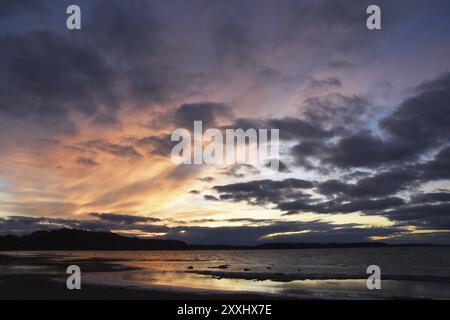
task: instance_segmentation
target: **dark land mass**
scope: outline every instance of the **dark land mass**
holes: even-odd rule
[[[211,245],[191,245],[179,240],[145,239],[134,237],[128,237],[110,232],[99,232],[71,229],[58,229],[60,230],[42,231],[37,231],[30,234],[21,236],[11,235],[0,236],[0,251],[24,251],[79,250],[247,250],[290,249],[327,248],[347,248],[370,247],[383,247],[404,246],[406,245],[389,245],[385,243],[379,242],[347,243],[266,243],[253,246]],[[421,244],[409,244],[406,246],[425,246]],[[426,246],[433,246],[428,244]]]
[[[187,249],[187,244],[182,241],[172,240],[146,239],[127,237],[110,232],[96,232],[72,229],[61,229],[49,231],[37,231],[28,235],[20,236],[10,235],[0,236],[0,251],[23,250],[180,250]]]

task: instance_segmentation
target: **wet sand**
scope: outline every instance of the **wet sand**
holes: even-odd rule
[[[205,275],[218,278],[252,280],[262,281],[267,280],[283,282],[288,282],[298,280],[361,280],[365,280],[368,275],[364,273],[351,275],[333,274],[322,275],[318,274],[310,274],[305,275],[301,273],[272,273],[266,272],[266,273],[246,271],[242,272],[212,271],[203,270],[199,271],[189,271],[188,272]],[[445,278],[437,276],[401,275],[383,275],[384,280],[426,281],[444,283],[450,283],[450,278]]]
[[[100,299],[117,300],[211,300],[219,299],[230,300],[272,299],[276,298],[255,294],[247,294],[199,292],[176,290],[159,290],[152,288],[141,288],[133,286],[125,286],[125,287],[83,283],[81,290],[68,290],[65,283],[67,276],[65,272],[68,264],[78,264],[83,271],[94,273],[99,272],[111,272],[129,270],[133,269],[109,262],[111,261],[97,259],[61,261],[40,257],[16,257],[0,254],[0,267],[2,271],[0,275],[0,300],[96,300]],[[14,270],[18,267],[17,273],[3,272],[6,268]],[[27,267],[31,268],[34,272],[27,272]],[[42,271],[36,272],[38,269],[42,267]]]
[[[250,267],[246,254],[239,260],[228,257],[229,253],[215,252],[127,252],[28,252],[0,252],[0,299],[141,299],[164,300],[266,299],[357,299],[448,299],[450,295],[450,281],[448,276],[436,273],[418,271],[409,273],[386,272],[383,276],[382,290],[367,290],[367,275],[353,269],[336,267],[328,268],[323,272],[319,266],[312,269],[310,265],[279,267],[273,262],[269,265],[266,259],[270,252],[264,253],[259,264],[253,263]],[[68,290],[65,283],[68,276],[66,272],[67,267],[73,264],[78,265],[82,271],[82,290]]]

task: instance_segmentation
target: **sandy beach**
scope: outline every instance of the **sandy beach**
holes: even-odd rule
[[[219,300],[235,299],[242,300],[265,299],[277,299],[266,295],[248,294],[216,293],[187,290],[167,290],[136,286],[130,285],[126,286],[83,283],[81,290],[68,290],[65,283],[67,275],[65,273],[67,262],[57,261],[44,257],[14,257],[0,253],[0,300],[106,300]],[[108,260],[88,260],[73,260],[69,262],[78,265],[86,272],[116,272],[133,269],[128,267],[115,264]],[[14,272],[3,272],[8,269]]]
[[[88,251],[0,252],[0,299],[150,299],[159,300],[182,299],[202,300],[209,299],[347,299],[448,299],[450,295],[450,278],[446,269],[439,272],[439,268],[425,268],[420,265],[412,265],[417,256],[428,254],[430,267],[433,261],[438,267],[447,249],[387,248],[374,248],[366,252],[359,249],[336,249],[332,251],[325,249],[299,250],[223,251],[219,250],[183,251]],[[366,284],[367,276],[364,266],[373,259],[379,260],[383,264],[382,290],[368,290]],[[68,290],[66,286],[68,265],[78,265],[82,271],[81,278],[82,290]],[[330,259],[340,262],[333,264]],[[288,261],[282,265],[278,261]]]

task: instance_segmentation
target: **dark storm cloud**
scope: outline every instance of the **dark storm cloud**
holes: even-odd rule
[[[244,130],[253,129],[279,129],[280,139],[289,141],[298,139],[313,140],[315,141],[321,139],[332,138],[333,133],[321,127],[320,124],[313,123],[304,118],[284,117],[286,118],[274,119],[262,119],[240,118],[234,120],[232,124],[226,127],[239,128]]]
[[[338,213],[351,213],[361,211],[365,212],[367,214],[380,214],[383,210],[400,206],[405,203],[403,199],[396,197],[388,197],[386,198],[371,200],[373,199],[359,199],[348,202],[343,202],[342,199],[323,202],[313,202],[308,198],[290,202],[286,202],[278,204],[279,209],[287,212],[286,215],[290,215],[305,212],[312,212],[321,214]]]
[[[204,195],[204,199],[210,201],[218,201],[220,200],[216,197],[212,195]]]
[[[315,139],[320,138],[331,137],[331,133],[319,126],[315,124],[303,119],[293,118],[283,118],[281,119],[272,119],[267,121],[267,127],[269,128],[280,129],[280,138],[286,140],[291,140],[297,138],[303,138],[307,139],[311,138]]]
[[[2,0],[0,3],[0,16],[10,16],[18,13],[38,10],[46,6],[49,2],[49,0]]]
[[[221,192],[242,191],[251,191],[255,189],[306,189],[314,187],[314,183],[306,180],[291,178],[289,178],[281,181],[269,180],[270,179],[263,180],[259,180],[248,182],[239,183],[222,186],[215,186],[214,189]]]
[[[336,205],[332,205],[328,208],[324,209],[330,213],[340,212],[338,213],[348,213],[361,211],[367,213],[372,213],[379,214],[381,210],[398,207],[404,204],[405,202],[402,198],[396,197],[384,197],[386,198],[371,200],[373,199],[363,199],[351,201],[347,203],[343,203]]]
[[[189,243],[200,244],[208,243],[213,244],[231,244],[235,245],[264,243],[273,242],[356,242],[368,241],[370,236],[381,235],[392,235],[400,230],[396,228],[378,228],[368,229],[354,228],[355,225],[349,224],[338,226],[320,221],[301,222],[287,221],[278,221],[272,223],[261,225],[251,225],[231,227],[198,227],[194,226],[185,228],[177,229],[185,231],[184,233],[174,232],[164,237],[183,240]],[[289,232],[297,232],[297,234],[289,234]],[[269,235],[274,235],[271,237],[266,237]],[[299,234],[298,232],[305,232]]]
[[[298,139],[298,143],[291,149],[291,154],[296,160],[297,164],[308,169],[317,169],[321,171],[335,167],[352,171],[356,168],[377,168],[384,165],[396,166],[405,163],[411,164],[420,159],[423,154],[448,143],[450,136],[450,113],[448,101],[450,100],[450,74],[446,73],[433,80],[425,82],[415,88],[414,95],[403,102],[390,114],[383,118],[379,123],[381,135],[365,128],[372,114],[375,110],[366,98],[358,96],[346,96],[338,94],[329,94],[321,96],[307,98],[303,104],[303,118],[275,119],[257,122],[240,119],[240,123],[247,125],[261,125],[272,126],[280,128],[280,136],[285,139],[292,140]],[[440,179],[448,177],[446,158],[442,156],[432,164],[428,164],[427,173],[430,179]],[[313,165],[313,160],[318,161],[322,166]],[[411,176],[410,181],[416,180]],[[446,153],[444,148],[441,152]]]
[[[271,205],[288,215],[305,213],[309,212],[321,214],[334,214],[358,212],[367,215],[382,215],[399,224],[408,225],[412,224],[422,228],[429,227],[445,229],[449,227],[449,221],[445,213],[450,202],[450,195],[446,192],[417,193],[418,188],[421,184],[450,178],[450,146],[436,152],[431,159],[417,163],[396,166],[370,174],[366,172],[353,175],[348,175],[339,180],[333,179],[314,183],[306,181],[305,188],[309,188],[315,192],[316,196],[306,193],[301,190],[293,190],[287,180],[276,181],[251,181],[243,183],[216,186],[212,189],[217,192],[222,201],[244,201],[251,205]],[[411,194],[409,203],[405,195],[397,196],[403,192],[407,192]]]
[[[304,118],[310,123],[327,128],[332,128],[336,133],[340,133],[346,126],[347,131],[360,124],[361,117],[365,116],[366,117],[370,116],[373,107],[366,97],[358,95],[345,95],[337,93],[330,93],[328,94],[309,97],[305,99],[302,105],[303,113]]]
[[[136,146],[144,149],[149,156],[155,155],[162,156],[166,156],[170,155],[173,147],[176,143],[172,142],[169,135],[160,135],[158,136],[149,136],[137,139],[135,142]]]
[[[449,142],[450,134],[450,84],[450,73],[445,73],[434,80],[428,81],[416,87],[415,95],[402,102],[394,112],[380,121],[379,126],[385,137],[381,138],[368,131],[361,131],[342,138],[333,146],[326,146],[320,150],[322,162],[342,168],[367,167],[375,167],[385,164],[394,164],[407,161],[415,161],[424,153]],[[316,150],[316,154],[320,152]]]
[[[401,161],[410,159],[412,157],[417,157],[417,148],[414,142],[412,141],[399,144],[393,141],[384,141],[367,131],[339,139],[336,145],[330,146],[319,151],[323,154],[323,162],[330,165],[347,169],[355,167],[376,167],[384,163],[398,163]]]
[[[180,128],[192,129],[195,121],[202,121],[204,128],[213,127],[217,126],[217,121],[222,118],[227,119],[232,116],[232,112],[230,108],[226,105],[221,103],[203,102],[204,103],[198,103],[184,104],[177,108],[173,116],[175,125]]]
[[[346,52],[358,49],[367,44],[367,39],[363,36],[367,34],[366,27],[359,23],[361,16],[361,12],[365,12],[366,5],[363,0],[362,2],[319,1],[309,2],[289,1],[283,19],[292,23],[286,26],[282,29],[285,33],[285,38],[289,38],[303,41],[311,46],[318,46],[325,41],[331,45],[337,52]]]
[[[320,183],[317,188],[318,192],[326,196],[334,195],[345,196],[350,198],[373,197],[380,197],[395,194],[405,188],[410,187],[412,182],[416,180],[418,176],[415,172],[408,170],[394,170],[390,171],[386,171],[378,173],[376,175],[359,179],[355,184],[350,184],[337,180],[330,180]]]
[[[254,244],[260,242],[268,242],[280,240],[279,238],[269,239],[260,239],[269,234],[283,232],[308,230],[311,229],[318,230],[333,229],[325,223],[318,222],[300,223],[293,222],[289,223],[283,222],[278,222],[271,225],[259,226],[247,226],[225,227],[196,227],[196,226],[185,228],[184,227],[185,233],[177,234],[171,234],[172,238],[191,242],[197,244],[205,243],[218,244],[226,243],[235,245],[244,244]]]
[[[207,7],[212,19],[210,26],[211,39],[214,46],[216,55],[219,62],[225,63],[230,61],[239,65],[250,64],[254,64],[255,36],[248,21],[252,18],[252,11],[249,10],[254,6],[250,4],[239,3],[235,1],[230,1],[226,4],[219,1],[212,1],[207,3]],[[239,10],[240,15],[235,14],[235,10]]]
[[[416,89],[417,94],[403,102],[391,115],[381,121],[380,127],[385,130],[395,138],[398,142],[407,141],[415,141],[418,151],[425,150],[432,147],[438,146],[443,142],[447,143],[450,135],[450,73],[445,73],[436,79],[419,85]]]
[[[418,194],[414,195],[411,200],[412,203],[427,203],[446,202],[450,202],[450,192],[429,192],[431,193],[426,193]]]
[[[133,107],[142,108],[150,108],[155,104],[167,103],[187,89],[195,76],[184,71],[177,61],[177,53],[163,36],[166,27],[171,25],[174,21],[166,21],[157,14],[158,4],[151,1],[131,0],[126,2],[114,0],[102,0],[92,4],[86,28],[90,30],[86,35],[86,41],[95,47],[102,56],[108,58],[114,66],[115,76],[121,81],[124,95],[122,98],[132,103]]]
[[[232,184],[220,186],[214,186],[212,189],[219,193],[221,200],[242,201],[246,201],[252,204],[264,204],[277,202],[281,201],[293,193],[295,193],[298,197],[301,193],[298,189],[308,189],[312,188],[314,184],[312,182],[299,179],[290,178],[282,181],[266,180],[259,180]]]
[[[449,214],[450,210],[450,203],[439,203],[435,204],[426,204],[406,206],[388,212],[387,215],[391,220],[413,225],[418,227],[442,230],[450,230],[450,218]]]
[[[345,161],[352,161],[357,164],[359,163],[358,157],[366,157],[366,153],[362,154],[354,150],[366,145],[367,141],[358,136],[354,138],[364,140],[352,142],[350,147],[344,146],[346,150],[332,154],[331,150],[341,150],[330,143],[331,139],[343,138],[338,143],[343,143],[346,135],[352,134],[365,125],[364,117],[370,117],[372,106],[366,98],[356,95],[349,96],[335,93],[316,97],[309,97],[302,103],[302,117],[288,117],[276,119],[262,119],[240,118],[235,120],[232,127],[245,129],[254,128],[259,129],[263,128],[280,130],[280,139],[290,141],[298,141],[296,145],[291,148],[290,152],[297,164],[311,170],[316,167],[309,162],[311,158],[320,160],[324,163],[334,162],[327,158],[345,157]]]
[[[271,1],[193,1],[190,5],[192,12],[185,11],[182,3],[171,3],[167,5],[156,1],[137,1],[102,0],[84,4],[83,27],[81,32],[68,34],[49,31],[30,31],[19,34],[11,26],[11,33],[0,38],[0,53],[2,57],[0,84],[0,110],[10,116],[31,121],[46,128],[71,133],[77,130],[75,115],[80,114],[92,120],[94,124],[106,125],[117,122],[118,109],[124,106],[132,108],[150,108],[187,98],[198,92],[208,84],[221,79],[228,66],[245,65],[256,79],[267,73],[283,76],[276,66],[267,68],[266,53],[280,47],[280,52],[297,52],[297,48],[290,49],[293,43],[312,48],[319,57],[321,52],[346,52],[363,47],[368,43],[366,27],[359,20],[365,16],[365,3],[343,3],[336,1],[310,1],[302,2],[287,0],[275,3]],[[14,1],[4,0],[2,6],[3,12],[17,12],[26,8],[33,10],[47,1]],[[312,81],[311,86],[340,86],[340,80],[332,77]],[[195,40],[187,48],[180,39],[188,33]],[[204,118],[209,126],[213,113],[221,113],[216,107],[214,111],[205,111]],[[372,34],[371,41],[378,36]]]
[[[209,1],[205,9],[208,13],[210,18],[209,29],[219,63],[241,67],[257,66],[262,65],[261,53],[268,50],[301,44],[303,49],[308,49],[320,56],[322,52],[333,52],[343,55],[363,49],[370,43],[368,37],[373,43],[378,35],[368,36],[368,31],[361,19],[365,18],[364,14],[368,4],[364,1],[360,2],[322,1],[306,1],[284,0],[275,2],[274,1]],[[391,6],[389,1],[382,4],[385,9]],[[391,27],[391,22],[388,17],[384,22]]]
[[[176,58],[169,54],[168,49],[161,37],[164,23],[157,17],[148,1],[111,1],[93,1],[83,17],[84,29],[77,33],[69,35],[48,30],[5,33],[0,38],[0,114],[29,122],[49,130],[72,134],[76,132],[80,115],[92,121],[93,124],[106,125],[117,123],[117,111],[124,106],[135,108],[152,108],[154,104],[167,102],[189,87],[195,76],[187,73],[176,67]],[[27,8],[33,10],[45,2],[42,1],[2,1],[0,9],[6,13]]]
[[[90,216],[95,217],[101,220],[102,221],[112,222],[122,224],[129,224],[142,223],[157,222],[161,221],[161,219],[153,217],[148,217],[136,216],[128,215],[113,213],[102,213],[92,212],[94,213],[89,213]]]
[[[22,34],[12,33],[2,37],[0,47],[2,59],[0,63],[0,112],[18,119],[26,119],[50,129],[70,133],[76,132],[77,126],[74,115],[80,114],[92,120],[94,124],[107,125],[118,122],[118,110],[123,105],[141,108],[150,108],[156,104],[165,104],[199,90],[198,85],[206,84],[221,76],[213,75],[205,77],[204,68],[200,68],[196,71],[188,71],[182,61],[192,58],[195,62],[198,55],[195,45],[182,52],[179,43],[166,35],[173,31],[178,36],[185,33],[185,21],[193,22],[189,13],[165,16],[161,14],[165,6],[158,2],[133,0],[125,2],[112,0],[91,2],[83,19],[85,28],[80,32],[69,37],[65,34],[48,31],[30,31]],[[358,46],[366,30],[353,20],[360,18],[363,6],[342,4],[334,1],[325,1],[302,3],[287,0],[276,4],[270,1],[230,2],[213,1],[206,4],[201,1],[192,3],[193,8],[200,8],[205,14],[205,19],[195,20],[191,28],[199,29],[206,47],[211,47],[219,61],[225,65],[247,65],[259,76],[268,68],[262,65],[261,57],[267,46],[285,47],[293,43],[305,43],[325,51],[314,39],[325,36],[342,51]],[[207,126],[213,125],[215,117],[228,117],[231,111],[223,105],[207,103],[208,107],[202,108],[200,104],[184,105],[175,111],[174,117],[177,125],[187,127],[194,120],[203,120]],[[320,128],[311,128],[308,123],[286,119],[286,136],[323,134]],[[17,12],[23,9],[36,9],[43,1],[5,1],[1,5],[4,12]],[[311,79],[310,88],[340,86],[340,79],[330,77],[323,79]],[[284,124],[275,119],[273,126],[279,127]],[[272,70],[276,75],[281,73],[277,70]],[[205,65],[213,62],[206,59]],[[180,4],[171,4],[175,8]]]
[[[141,63],[155,56],[155,54],[164,49],[164,42],[160,34],[164,27],[156,15],[151,1],[133,0],[125,2],[118,0],[100,0],[93,4],[88,18],[89,37],[94,42],[98,44],[99,50],[110,53],[114,58],[129,59],[132,67],[136,62]]]
[[[272,163],[275,167],[277,167],[279,172],[285,173],[289,173],[292,172],[286,164],[282,161],[278,159],[271,159],[270,162],[269,160],[265,166],[266,168],[270,168],[272,167]]]
[[[3,35],[0,39],[0,71],[0,113],[16,118],[29,120],[63,132],[72,133],[77,129],[70,116],[74,112],[94,119],[96,115],[106,111],[112,118],[117,110],[117,105],[113,91],[114,83],[112,77],[112,70],[96,52],[93,48],[68,39],[48,31],[32,31],[24,34]]]
[[[401,225],[414,225],[420,228],[432,228],[449,229],[450,221],[448,216],[450,201],[449,192],[435,192],[418,195],[414,189],[422,183],[443,179],[448,179],[450,153],[448,148],[444,148],[431,159],[418,164],[396,167],[370,175],[357,176],[356,182],[352,183],[334,179],[303,186],[315,190],[318,196],[323,198],[314,197],[299,190],[293,190],[285,180],[279,181],[250,181],[245,183],[217,186],[213,188],[219,195],[220,199],[224,201],[244,201],[252,205],[271,205],[280,210],[286,215],[298,214],[310,212],[320,214],[334,214],[360,212],[366,215],[379,215],[384,216]],[[395,194],[403,191],[413,192],[409,201]]]
[[[422,171],[422,180],[427,181],[433,180],[450,179],[450,147],[445,147],[437,153],[433,160],[432,160],[420,165],[417,165],[415,168]]]

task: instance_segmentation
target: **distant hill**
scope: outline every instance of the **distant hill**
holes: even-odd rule
[[[0,236],[0,249],[5,251],[9,250],[149,250],[180,249],[186,249],[187,245],[184,241],[170,240],[131,238],[108,232],[95,232],[82,230],[66,229],[49,231],[39,231],[23,236]]]
[[[41,250],[133,250],[240,250],[244,249],[251,250],[278,249],[301,249],[324,248],[346,248],[369,247],[404,246],[407,245],[390,245],[380,242],[348,243],[266,243],[253,246],[211,245],[190,245],[182,241],[176,240],[148,239],[124,236],[110,232],[99,232],[71,229],[60,229],[49,231],[37,231],[28,235],[20,236],[10,235],[0,236],[0,251]],[[424,246],[420,244],[409,244],[408,246]]]

